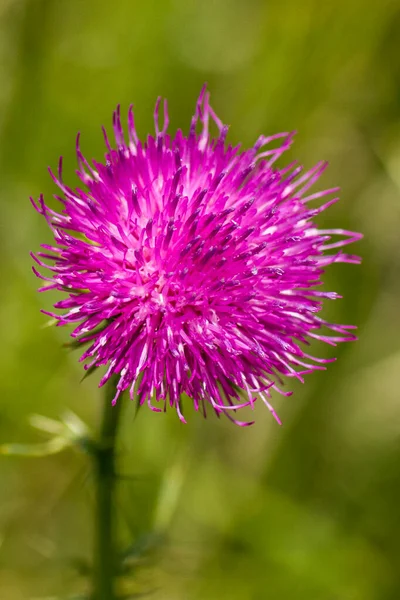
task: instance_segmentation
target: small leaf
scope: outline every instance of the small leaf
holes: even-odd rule
[[[64,433],[65,427],[61,422],[38,414],[32,414],[29,419],[31,426],[39,430],[49,433],[53,434],[60,435]]]
[[[65,410],[61,417],[62,424],[64,424],[68,431],[75,439],[80,438],[85,438],[91,435],[91,433],[88,427],[85,422],[78,417],[75,413],[70,410]]]
[[[41,457],[56,454],[71,446],[71,441],[63,437],[58,436],[53,438],[47,442],[36,444],[5,444],[0,446],[0,454],[5,455],[14,456],[37,457]]]

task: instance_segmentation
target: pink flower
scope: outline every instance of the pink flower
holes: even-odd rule
[[[60,313],[49,313],[60,325],[75,324],[72,337],[89,346],[80,359],[87,369],[107,365],[101,386],[114,374],[120,375],[114,402],[122,391],[129,388],[131,396],[138,378],[138,401],[156,411],[165,410],[167,405],[175,407],[182,422],[181,399],[185,393],[205,415],[207,406],[242,425],[248,424],[233,419],[236,410],[261,398],[278,421],[270,402],[271,390],[278,390],[284,376],[302,379],[304,374],[323,367],[329,360],[315,359],[303,350],[311,337],[332,344],[356,339],[351,326],[329,324],[319,316],[323,300],[339,298],[336,293],[318,290],[325,267],[335,262],[359,263],[359,257],[343,253],[343,246],[361,238],[360,234],[339,229],[317,229],[313,218],[336,201],[337,189],[309,192],[327,165],[321,162],[305,173],[294,163],[278,170],[276,162],[292,143],[293,132],[260,137],[252,148],[246,150],[226,144],[227,129],[209,106],[209,94],[202,89],[187,138],[179,129],[173,138],[167,132],[168,118],[166,101],[162,128],[158,126],[160,99],[155,108],[155,134],[142,143],[136,135],[132,106],[128,118],[128,140],[123,134],[118,107],[112,120],[116,145],[113,149],[104,130],[106,147],[105,164],[86,162],[77,140],[78,174],[85,188],[70,189],[62,180],[61,159],[57,176],[51,175],[63,194],[56,197],[63,207],[59,214],[48,207],[41,196],[34,208],[45,217],[55,241],[33,256],[38,265],[50,269],[50,279],[33,270],[37,276],[49,282],[40,290],[57,289],[69,295],[55,304]],[[209,132],[210,120],[218,127],[219,135],[213,139]],[[317,208],[313,201],[327,197]],[[321,328],[329,328],[333,334],[320,333]]]

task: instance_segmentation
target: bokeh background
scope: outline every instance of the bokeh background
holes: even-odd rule
[[[27,197],[44,192],[48,199],[55,190],[46,169],[64,155],[65,177],[74,182],[76,131],[82,131],[82,149],[87,156],[101,159],[104,153],[100,125],[110,126],[113,108],[120,102],[124,112],[133,101],[140,135],[151,131],[155,97],[168,96],[172,129],[180,127],[187,131],[199,89],[207,80],[217,114],[231,126],[229,141],[250,146],[260,134],[297,129],[297,140],[290,157],[309,167],[322,158],[331,163],[320,185],[340,185],[342,201],[319,219],[319,224],[361,230],[366,238],[353,249],[363,256],[362,266],[338,265],[330,268],[326,285],[345,297],[326,306],[325,315],[334,321],[359,325],[359,341],[333,350],[338,359],[326,372],[310,375],[291,398],[275,397],[274,403],[284,423],[280,429],[262,405],[256,409],[256,425],[242,430],[212,416],[206,421],[188,410],[189,425],[182,426],[173,412],[161,416],[126,405],[120,450],[119,535],[131,569],[123,581],[125,589],[137,593],[151,592],[154,600],[398,600],[400,596],[400,125],[400,4],[394,0],[198,0],[0,0],[0,153],[1,159],[0,442],[42,442],[44,438],[28,424],[32,412],[58,418],[68,407],[94,428],[99,423],[101,398],[96,374],[82,382],[76,354],[66,351],[67,330],[43,326],[47,318],[38,311],[51,306],[54,296],[37,294],[38,282],[32,273],[29,252],[51,238],[44,222],[33,210]],[[93,492],[87,455],[68,451],[43,458],[0,457],[0,600],[60,598],[87,590],[86,570],[91,551]],[[319,356],[333,355],[329,348],[317,347]]]

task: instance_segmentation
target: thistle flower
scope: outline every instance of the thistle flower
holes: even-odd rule
[[[42,195],[34,208],[45,218],[54,236],[54,245],[42,244],[43,251],[32,255],[39,266],[49,268],[52,277],[46,278],[33,268],[36,275],[49,283],[40,290],[57,289],[69,295],[55,304],[60,313],[45,312],[56,319],[58,325],[75,325],[71,336],[81,344],[90,344],[81,357],[85,370],[107,365],[100,387],[115,373],[119,376],[114,404],[121,392],[129,387],[132,398],[136,386],[138,402],[158,412],[170,405],[176,409],[182,422],[181,399],[185,393],[205,415],[208,406],[239,424],[249,424],[233,419],[234,412],[261,399],[279,422],[270,402],[272,389],[281,392],[282,377],[294,377],[303,382],[303,374],[324,368],[330,360],[312,357],[303,350],[312,338],[331,344],[356,339],[349,325],[329,324],[319,316],[323,300],[339,298],[337,293],[318,290],[325,267],[337,262],[358,263],[359,257],[343,253],[342,248],[362,235],[340,229],[318,229],[312,219],[337,201],[337,188],[309,193],[327,165],[322,161],[305,173],[295,162],[280,170],[274,165],[292,143],[293,132],[260,137],[248,151],[226,144],[227,130],[209,105],[209,93],[202,89],[187,138],[179,129],[173,138],[167,133],[168,117],[166,101],[162,129],[159,125],[160,98],[154,111],[155,133],[143,143],[137,137],[132,106],[128,115],[128,139],[123,134],[119,105],[112,119],[116,148],[112,146],[103,128],[106,147],[105,164],[85,160],[77,140],[78,175],[85,188],[72,189],[63,182],[61,158],[57,176],[49,172],[63,195],[54,197],[63,205],[59,214],[46,205]],[[212,137],[209,131],[210,121],[216,126],[219,135]],[[316,207],[313,201],[327,197],[323,204]]]

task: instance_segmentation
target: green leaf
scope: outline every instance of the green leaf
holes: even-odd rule
[[[42,457],[59,453],[60,452],[71,446],[71,440],[69,440],[64,437],[59,436],[53,438],[47,442],[35,444],[5,444],[0,446],[0,455],[32,457]]]
[[[78,417],[73,411],[69,410],[65,410],[61,417],[61,422],[65,427],[69,435],[74,439],[91,437],[91,433],[89,428],[83,420]]]
[[[52,419],[42,415],[36,414],[32,414],[29,419],[31,426],[37,429],[51,434],[60,435],[64,433],[65,428],[64,424],[59,421]]]

